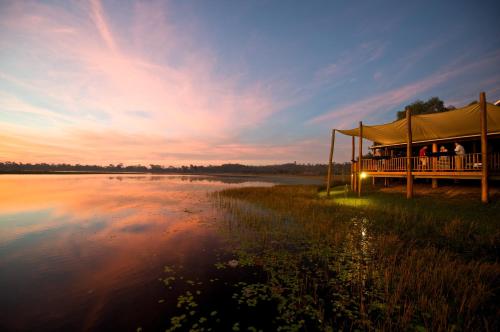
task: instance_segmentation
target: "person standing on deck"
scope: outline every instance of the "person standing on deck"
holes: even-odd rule
[[[380,171],[381,169],[381,156],[382,158],[381,150],[377,148],[374,152],[374,159],[376,163],[376,167],[377,171]]]
[[[427,151],[428,147],[427,146],[423,146],[419,151],[419,156],[421,167],[422,170],[427,169]]]
[[[465,154],[465,150],[463,146],[457,142],[455,142],[455,150],[454,148],[455,154],[455,165],[457,170],[462,170],[463,168],[463,159]]]

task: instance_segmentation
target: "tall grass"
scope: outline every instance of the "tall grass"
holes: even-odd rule
[[[500,228],[496,217],[500,211],[498,206],[483,207],[478,204],[451,200],[441,201],[424,198],[409,202],[395,195],[374,193],[360,199],[353,197],[341,188],[334,190],[332,199],[327,199],[317,187],[297,186],[277,186],[269,188],[248,188],[230,189],[214,194],[215,203],[229,212],[223,229],[234,242],[234,249],[241,262],[262,268],[267,274],[267,283],[261,286],[277,306],[276,326],[281,330],[352,330],[356,329],[371,330],[499,330],[499,305],[500,267],[498,256]]]

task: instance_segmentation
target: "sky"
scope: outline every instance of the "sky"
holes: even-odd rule
[[[180,1],[71,0],[65,1],[0,1],[0,161],[96,164],[105,165],[112,163],[173,165],[239,163],[257,165],[289,162],[308,163],[327,163],[331,130],[357,127],[359,120],[368,125],[394,121],[397,112],[412,102],[438,96],[448,105],[461,107],[476,99],[483,90],[489,102],[500,99],[500,3],[496,1]],[[337,135],[335,161],[350,160],[350,137]]]

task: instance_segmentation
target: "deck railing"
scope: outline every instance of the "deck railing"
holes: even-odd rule
[[[472,153],[464,155],[456,156],[422,157],[411,157],[412,171],[417,172],[478,172],[482,170],[482,162],[481,153]],[[378,171],[383,172],[399,172],[406,171],[407,159],[406,157],[385,158],[372,159],[364,158],[362,161],[362,171],[374,172]],[[489,169],[495,171],[500,171],[500,153],[493,153],[488,155],[489,161]]]
[[[489,155],[489,166],[490,170],[498,172],[500,172],[500,153],[496,152],[498,153],[493,153]]]

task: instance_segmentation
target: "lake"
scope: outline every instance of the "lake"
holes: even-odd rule
[[[192,285],[199,284],[205,295],[204,306],[216,301],[217,293],[224,285],[217,285],[215,263],[224,258],[224,241],[215,230],[218,222],[224,215],[214,205],[207,194],[225,188],[249,186],[269,186],[279,183],[307,183],[311,180],[274,177],[263,178],[155,175],[0,175],[0,330],[15,331],[52,331],[111,330],[164,329],[169,326],[179,295],[186,291],[184,286],[171,287],[174,281],[164,282],[165,272],[177,270],[177,280],[182,279]],[[225,278],[234,278],[230,272],[225,272]]]

